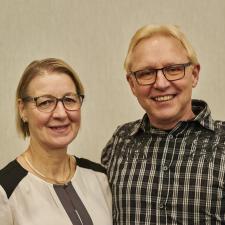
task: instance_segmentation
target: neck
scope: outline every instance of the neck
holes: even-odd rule
[[[58,184],[67,183],[68,181],[72,176],[75,170],[74,161],[74,159],[66,153],[66,151],[51,150],[47,151],[39,148],[34,148],[31,144],[24,154],[24,159],[29,167],[31,172],[45,180],[49,182]]]
[[[175,127],[176,127],[177,124],[182,121],[189,121],[193,119],[194,117],[195,119],[195,115],[192,111],[189,115],[179,120],[173,120],[173,119],[169,121],[168,120],[164,121],[163,120],[157,121],[152,121],[150,118],[150,116],[148,116],[150,122],[152,126],[161,130],[171,130]]]

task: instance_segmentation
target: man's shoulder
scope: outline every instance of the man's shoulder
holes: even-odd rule
[[[114,133],[114,135],[124,136],[125,135],[131,135],[137,132],[141,125],[142,120],[140,119],[137,120],[125,123],[121,125],[119,125]]]
[[[215,121],[214,122],[215,132],[220,134],[224,136],[225,136],[225,121],[217,120]]]

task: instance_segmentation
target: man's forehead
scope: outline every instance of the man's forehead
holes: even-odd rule
[[[131,55],[131,70],[133,66],[136,67],[132,69],[141,69],[147,66],[156,66],[156,68],[158,63],[159,65],[157,66],[165,66],[169,64],[176,64],[183,63],[183,61],[187,60],[188,56],[186,49],[184,47],[179,40],[171,36],[159,35],[154,35],[154,36],[141,40],[138,44],[134,49]]]
[[[160,43],[163,41],[173,42],[174,45],[182,46],[184,49],[184,47],[180,40],[173,36],[168,34],[164,34],[156,33],[158,34],[154,34],[148,37],[142,39],[137,43],[133,49],[133,52],[135,52],[137,48],[138,48],[143,45],[151,44],[151,46],[159,46],[159,42]]]

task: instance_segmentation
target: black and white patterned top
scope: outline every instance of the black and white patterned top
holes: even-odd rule
[[[112,225],[111,200],[111,194],[104,168],[100,165],[85,159],[76,158],[76,163],[77,165],[75,173],[73,177],[69,183],[65,185],[55,185],[47,182],[27,171],[15,160],[11,162],[4,168],[0,172],[0,225]]]
[[[193,100],[192,103],[193,110],[196,116],[194,120],[178,123],[176,127],[169,131],[163,131],[152,127],[146,115],[140,120],[118,127],[113,136],[104,149],[102,155],[102,162],[107,169],[107,173],[111,188],[113,197],[113,225],[152,225],[156,224],[165,225],[171,224],[176,225],[214,225],[225,224],[225,192],[224,188],[225,176],[225,122],[219,121],[214,121],[211,117],[209,108],[205,102],[198,100]]]

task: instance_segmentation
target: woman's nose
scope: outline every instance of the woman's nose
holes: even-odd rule
[[[58,117],[66,117],[67,115],[66,110],[62,102],[63,101],[58,101],[55,108],[53,112],[53,116]]]

